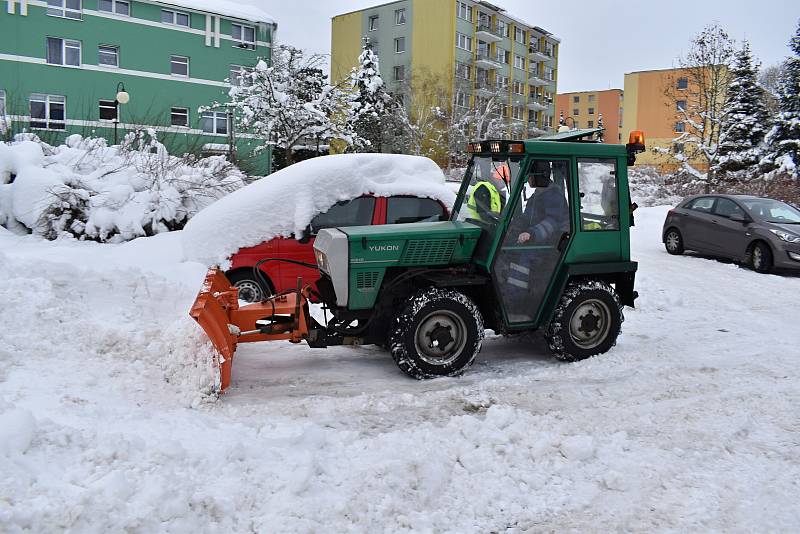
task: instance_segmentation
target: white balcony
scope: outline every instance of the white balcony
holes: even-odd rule
[[[497,90],[495,86],[487,82],[480,81],[475,83],[475,91],[476,95],[481,96],[487,97],[495,94]]]
[[[551,82],[545,79],[541,73],[535,70],[531,70],[533,71],[529,71],[529,77],[528,81],[529,85],[540,87],[541,86],[548,86]]]
[[[538,99],[534,98],[529,98],[527,105],[528,109],[536,111],[544,111],[549,109],[549,104],[545,99],[541,98]]]
[[[492,25],[487,23],[479,22],[476,32],[476,37],[486,42],[498,42],[503,40],[503,37],[497,29],[497,28]]]
[[[497,69],[502,67],[501,63],[499,62],[489,54],[485,52],[478,51],[475,60],[476,66],[487,69]]]
[[[538,61],[548,61],[553,58],[537,47],[531,46],[529,48],[529,56],[531,60]]]

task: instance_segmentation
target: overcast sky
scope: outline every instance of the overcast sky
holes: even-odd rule
[[[494,4],[506,9],[509,14],[550,31],[562,40],[559,62],[559,92],[622,88],[624,72],[672,67],[676,59],[687,47],[688,41],[708,23],[717,21],[737,40],[745,38],[750,41],[755,55],[766,66],[780,62],[788,53],[788,41],[796,29],[800,13],[800,0],[672,0],[668,2],[605,0],[588,1],[580,0],[550,2],[526,0],[492,0]],[[330,54],[331,18],[335,15],[387,2],[375,0],[240,0],[262,7],[278,21],[278,40],[317,53]]]

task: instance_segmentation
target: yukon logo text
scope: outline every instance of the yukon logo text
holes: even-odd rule
[[[385,252],[400,251],[400,246],[398,245],[372,245],[367,248],[372,252]]]

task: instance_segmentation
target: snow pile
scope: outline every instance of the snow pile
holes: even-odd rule
[[[430,159],[416,156],[381,154],[344,154],[310,159],[288,167],[235,192],[214,203],[196,215],[186,226],[183,236],[184,249],[187,259],[209,265],[225,265],[230,255],[243,247],[253,246],[277,236],[302,235],[314,216],[327,210],[337,202],[369,194],[378,196],[409,195],[438,199],[451,209],[455,199],[452,189],[446,185],[441,169]]]
[[[67,234],[80,239],[118,242],[181,228],[189,218],[216,199],[245,185],[245,177],[238,169],[219,156],[196,160],[190,157],[178,158],[168,154],[163,144],[159,143],[153,130],[128,134],[120,146],[109,147],[103,138],[84,138],[76,134],[68,137],[64,145],[53,147],[30,135],[17,136],[15,143],[0,144],[0,223],[19,233],[31,232],[51,239]]]

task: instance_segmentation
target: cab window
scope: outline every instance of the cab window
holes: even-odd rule
[[[438,201],[428,198],[406,197],[391,197],[387,199],[387,224],[400,224],[405,223],[437,221],[446,220],[444,209]]]
[[[339,202],[330,208],[327,212],[319,214],[311,220],[311,234],[317,234],[320,229],[328,228],[371,225],[372,221],[375,202],[375,197],[360,197],[352,200]]]
[[[616,165],[616,159],[593,159],[583,158],[578,160],[578,168],[580,193],[581,229],[586,231],[619,230],[619,204]]]

